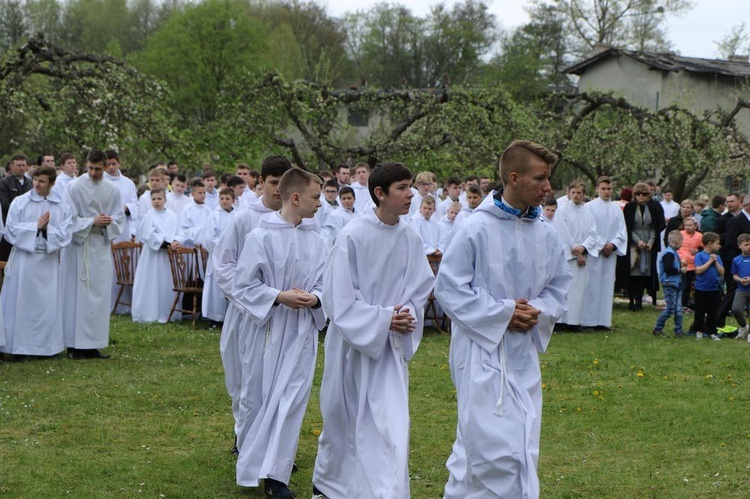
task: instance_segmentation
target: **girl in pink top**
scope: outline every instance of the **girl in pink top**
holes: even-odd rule
[[[683,284],[682,303],[683,307],[691,307],[694,302],[693,295],[693,283],[695,279],[695,255],[702,250],[702,234],[697,231],[697,224],[693,217],[686,217],[683,221],[684,229],[680,232],[683,236],[683,241],[682,245],[678,251],[681,261],[687,264],[687,272],[683,274]]]

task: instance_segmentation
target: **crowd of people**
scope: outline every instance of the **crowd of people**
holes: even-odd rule
[[[497,185],[488,177],[448,177],[440,187],[433,172],[413,173],[402,163],[340,165],[333,171],[308,172],[292,166],[284,156],[268,156],[257,171],[241,163],[232,174],[217,175],[208,164],[189,181],[176,163],[154,165],[142,187],[122,173],[118,151],[90,151],[81,176],[74,154],[42,155],[31,169],[25,155],[13,155],[0,182],[0,202],[4,223],[0,260],[7,261],[0,301],[0,349],[12,360],[54,356],[64,351],[73,359],[107,358],[110,312],[130,314],[134,322],[168,322],[174,297],[168,250],[199,246],[208,250],[209,263],[204,270],[201,315],[222,332],[219,347],[234,419],[237,484],[248,487],[263,486],[272,497],[295,497],[288,487],[315,368],[318,332],[327,327],[320,404],[324,422],[313,477],[313,497],[408,497],[408,362],[417,351],[425,322],[424,307],[431,292],[452,322],[451,370],[458,401],[458,428],[448,467],[450,475],[445,498],[539,496],[537,472],[542,400],[538,354],[545,351],[553,330],[610,329],[615,289],[626,290],[631,311],[641,310],[646,292],[655,299],[660,283],[667,303],[653,330],[660,336],[669,317],[675,317],[675,334],[682,335],[682,308],[695,308],[695,336],[716,338],[724,261],[732,261],[725,278],[740,328],[738,337],[747,337],[746,309],[750,300],[750,197],[715,196],[708,207],[671,200],[671,193],[646,182],[621,190],[616,200],[611,178],[597,179],[595,199],[587,200],[585,182],[571,181],[565,195],[555,200],[549,179],[556,156],[539,144],[515,140],[502,155]],[[114,277],[111,243],[137,240],[142,246],[128,307],[113,308],[120,290]],[[31,316],[23,304],[41,298],[49,305]],[[437,279],[425,255],[441,259]]]

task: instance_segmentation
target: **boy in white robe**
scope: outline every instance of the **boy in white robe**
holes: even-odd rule
[[[73,216],[72,232],[73,236],[72,244],[62,249],[61,258],[61,279],[63,287],[63,323],[65,342],[69,357],[74,359],[107,358],[98,349],[108,347],[112,280],[114,276],[110,243],[123,233],[125,215],[119,191],[113,183],[103,178],[106,156],[102,151],[92,150],[87,157],[87,172],[69,184],[64,200],[71,209]]]
[[[165,190],[166,193],[168,182],[167,184],[168,173],[166,169],[158,167],[150,170],[148,174],[148,185],[150,189],[155,189],[160,188]],[[139,210],[142,215],[151,210],[152,204],[150,193],[146,190],[139,198]]]
[[[409,221],[414,215],[418,213],[421,205],[422,199],[431,195],[430,190],[437,178],[434,173],[428,171],[424,171],[417,174],[415,180],[416,192],[411,202],[410,210],[406,217],[406,221]]]
[[[219,194],[219,207],[211,212],[206,228],[206,234],[204,238],[209,255],[213,254],[220,237],[229,226],[236,215],[236,210],[234,209],[235,197],[234,191],[226,186]],[[217,283],[214,274],[213,265],[209,265],[207,270],[203,289],[202,306],[202,315],[211,321],[210,329],[216,329],[224,320],[227,308],[228,302]]]
[[[120,163],[117,151],[110,149],[105,151],[107,157],[106,168],[104,172],[104,179],[111,181],[116,185],[119,191],[123,205],[123,210],[125,214],[125,223],[122,234],[111,242],[116,243],[129,241],[136,235],[139,218],[140,207],[137,195],[137,189],[133,181],[123,175],[120,170]],[[113,267],[113,282],[111,300],[111,305],[114,306],[118,295],[120,286],[117,283],[116,272]],[[121,297],[121,301],[132,302],[131,289],[125,286]],[[131,308],[126,305],[119,305],[115,313],[118,314],[127,314],[131,312]]]
[[[448,499],[509,498],[532,498],[540,496],[537,470],[542,409],[541,373],[537,355],[547,347],[555,322],[565,312],[567,291],[572,281],[557,234],[550,225],[539,220],[539,205],[551,188],[549,178],[556,156],[541,146],[527,141],[514,141],[501,156],[500,169],[504,190],[488,196],[473,214],[454,230],[449,239],[436,280],[435,295],[452,321],[450,357],[451,372],[457,395],[458,421],[456,440],[447,463],[450,477],[443,496]]]
[[[584,295],[584,308],[581,324],[585,327],[593,327],[607,329],[611,327],[616,267],[617,256],[624,256],[627,248],[627,231],[623,213],[619,206],[611,201],[613,185],[610,177],[600,177],[597,181],[597,191],[598,197],[585,205],[585,210],[590,213],[596,225],[598,256],[590,255],[585,268],[588,275],[587,286]]]
[[[374,204],[369,192],[368,182],[370,171],[369,165],[366,163],[357,163],[354,168],[354,182],[351,183],[349,187],[353,189],[355,196],[355,203],[354,208],[357,213],[363,213],[367,210],[373,208]]]
[[[241,333],[247,330],[242,326],[246,318],[240,307],[232,299],[232,286],[239,256],[244,246],[246,236],[256,227],[263,213],[280,210],[282,204],[279,189],[279,183],[283,174],[293,167],[285,157],[278,155],[273,155],[264,159],[261,170],[260,185],[264,191],[260,199],[245,209],[239,210],[235,218],[219,239],[211,259],[211,264],[214,268],[216,282],[224,295],[229,301],[220,339],[220,352],[225,372],[225,385],[232,401],[232,412],[235,422],[234,434],[239,435],[242,422],[241,399],[243,371],[241,352],[245,343]],[[244,180],[235,176],[228,180],[228,186],[237,178],[244,189]],[[237,439],[231,453],[238,453]]]
[[[377,207],[351,222],[343,229],[329,255],[324,272],[323,306],[330,319],[325,340],[325,364],[320,399],[323,423],[313,477],[313,494],[332,499],[409,498],[408,452],[409,448],[408,363],[416,351],[422,336],[424,306],[433,286],[434,278],[419,237],[400,217],[408,213],[413,195],[411,188],[411,172],[401,163],[385,163],[372,171],[369,180],[370,193]]]
[[[461,204],[458,202],[453,202],[448,208],[446,214],[439,220],[438,231],[438,248],[442,253],[445,249],[449,235],[457,224],[456,222],[459,214],[462,208]]]
[[[179,214],[179,227],[174,240],[171,245],[174,250],[182,246],[195,247],[199,245],[205,245],[206,231],[206,226],[210,218],[211,211],[205,203],[205,186],[201,180],[194,180],[191,186],[192,196],[191,203],[186,206]]]
[[[0,333],[5,339],[5,346],[1,351],[14,355],[54,356],[64,350],[62,319],[62,300],[59,276],[59,257],[60,249],[70,244],[72,237],[71,231],[72,215],[70,208],[63,201],[58,191],[53,189],[56,173],[54,167],[40,167],[33,172],[33,189],[12,201],[6,222],[4,236],[13,246],[5,271],[2,293],[0,299],[5,327]],[[28,303],[44,303],[43,307],[37,307],[33,313],[29,313]]]
[[[297,167],[286,172],[281,180],[280,187],[283,203],[281,210],[263,215],[256,229],[248,235],[238,262],[232,295],[249,319],[246,324],[248,342],[242,363],[252,366],[242,383],[243,403],[254,408],[248,416],[247,429],[241,444],[236,469],[238,486],[257,487],[262,478],[266,493],[272,497],[285,499],[293,496],[288,487],[298,443],[298,439],[314,376],[319,330],[325,326],[326,318],[321,306],[322,273],[325,260],[324,241],[315,231],[314,215],[320,205],[320,178]]]
[[[78,165],[75,156],[71,153],[66,153],[61,154],[60,159],[61,171],[57,176],[54,184],[53,189],[58,192],[60,199],[64,199],[65,190],[66,190],[69,183],[77,177],[78,173]]]
[[[134,278],[132,309],[132,321],[137,322],[155,322],[166,323],[175,297],[167,247],[173,242],[178,226],[178,216],[166,207],[166,191],[162,188],[153,188],[147,193],[151,196],[152,208],[141,217],[139,232],[143,246]],[[178,311],[172,315],[172,321],[179,321],[182,317]]]
[[[216,188],[217,182],[217,177],[215,172],[211,171],[206,171],[203,175],[203,182],[206,189],[205,203],[211,211],[213,211],[219,208],[220,200],[220,191]]]
[[[439,224],[433,217],[435,210],[435,199],[429,196],[422,199],[419,213],[415,214],[409,222],[411,227],[415,230],[422,241],[425,255],[440,255],[439,242]]]
[[[338,235],[343,228],[359,214],[355,212],[354,206],[356,202],[355,193],[351,187],[346,186],[341,189],[339,193],[340,204],[336,209],[331,211],[326,217],[324,224],[321,230],[321,234],[326,242],[328,248],[333,246]]]
[[[590,212],[584,209],[585,195],[585,184],[580,180],[573,180],[568,187],[568,193],[569,201],[561,206],[556,212],[552,222],[561,240],[570,271],[574,279],[567,298],[568,302],[568,311],[558,320],[561,328],[575,331],[580,330],[584,307],[586,306],[585,295],[588,279],[586,267],[589,257],[598,255],[596,224]]]
[[[191,197],[185,194],[187,187],[187,178],[183,175],[178,174],[174,178],[171,184],[172,190],[167,193],[167,208],[170,209],[179,215],[182,210],[191,204]]]

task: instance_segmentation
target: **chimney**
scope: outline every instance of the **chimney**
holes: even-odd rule
[[[750,62],[750,56],[746,55],[744,55],[732,54],[728,56],[728,61],[731,62],[746,63]]]

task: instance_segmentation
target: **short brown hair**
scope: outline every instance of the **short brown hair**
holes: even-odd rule
[[[720,237],[717,233],[708,231],[710,232],[705,232],[702,237],[702,245],[705,246],[711,243],[715,242],[720,241]]]
[[[750,234],[746,233],[742,233],[744,234],[740,234],[737,239],[737,244],[739,245],[745,242],[746,242],[750,241]]]
[[[530,164],[534,158],[540,159],[551,167],[555,165],[558,160],[558,156],[540,144],[525,140],[515,140],[505,150],[502,155],[500,161],[500,173],[503,184],[507,183],[509,179],[509,175],[514,172],[519,173],[525,173],[529,170]]]
[[[603,183],[610,184],[611,186],[612,182],[612,181],[611,177],[607,176],[601,176],[597,178],[596,183],[596,187]]]
[[[45,166],[37,168],[33,173],[32,176],[34,178],[41,175],[44,175],[48,177],[50,184],[54,184],[57,176],[56,170],[54,167]]]
[[[279,188],[282,200],[288,200],[292,194],[296,192],[299,193],[306,189],[310,184],[315,183],[320,186],[322,183],[321,179],[316,175],[296,167],[292,167],[283,174],[280,181]]]

